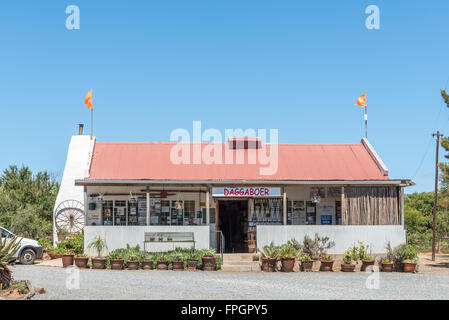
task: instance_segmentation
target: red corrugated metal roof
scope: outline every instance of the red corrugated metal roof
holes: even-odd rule
[[[88,180],[160,180],[183,181],[232,181],[236,180],[257,181],[283,181],[306,180],[311,181],[328,180],[342,180],[346,181],[361,180],[388,180],[388,176],[383,175],[376,163],[362,143],[320,144],[278,144],[278,169],[273,175],[262,175],[260,169],[268,165],[248,164],[248,150],[230,150],[227,143],[216,144],[222,150],[223,160],[225,152],[237,153],[242,152],[245,157],[245,164],[235,164],[235,157],[234,164],[174,164],[170,159],[171,150],[177,144],[172,142],[96,142]],[[190,163],[193,163],[193,144],[186,144],[190,151]],[[202,151],[208,144],[201,144]],[[270,149],[269,143],[266,148]]]

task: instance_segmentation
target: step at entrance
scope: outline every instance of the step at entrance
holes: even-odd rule
[[[253,254],[223,254],[223,263],[221,269],[224,272],[256,272],[261,271],[260,265],[260,261],[252,261]]]

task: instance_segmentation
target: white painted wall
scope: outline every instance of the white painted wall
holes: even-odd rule
[[[316,226],[308,225],[292,226],[294,225],[281,226],[259,225],[257,228],[257,247],[262,250],[265,245],[269,245],[272,241],[276,246],[285,243],[289,240],[295,239],[301,242],[306,234],[313,239],[316,233],[320,236],[328,236],[330,240],[335,242],[335,247],[327,252],[331,254],[342,254],[353,245],[357,245],[359,240],[369,245],[373,254],[380,254],[386,252],[385,247],[389,240],[392,247],[406,243],[406,232],[403,226],[397,225],[337,225],[322,225]]]
[[[85,253],[91,255],[96,255],[95,250],[87,249],[90,242],[99,235],[106,241],[108,250],[104,254],[116,249],[126,247],[126,244],[133,246],[139,245],[142,250],[144,249],[145,232],[194,232],[195,246],[196,249],[208,249],[210,240],[209,237],[210,233],[209,226],[86,226],[84,229],[85,235],[84,239]],[[172,250],[176,247],[182,247],[189,248],[193,245],[190,243],[154,243],[146,246],[147,251],[154,252],[160,252]]]
[[[75,135],[77,136],[72,136],[68,150],[66,163],[59,191],[55,203],[53,221],[56,213],[55,211],[60,203],[67,200],[77,200],[84,204],[83,186],[75,186],[75,180],[88,177],[93,150],[95,143],[95,137],[91,137],[86,135]],[[55,223],[53,223],[54,241],[58,240],[57,239]]]

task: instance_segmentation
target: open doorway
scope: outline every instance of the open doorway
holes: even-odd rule
[[[224,236],[225,240],[225,253],[238,253],[247,252],[248,249],[245,240],[247,240],[248,218],[248,200],[227,200],[225,201],[219,201],[219,218],[218,225]]]

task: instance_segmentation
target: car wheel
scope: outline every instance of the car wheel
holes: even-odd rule
[[[34,250],[30,249],[25,249],[21,254],[20,258],[20,262],[25,265],[29,265],[34,263],[36,256]]]

